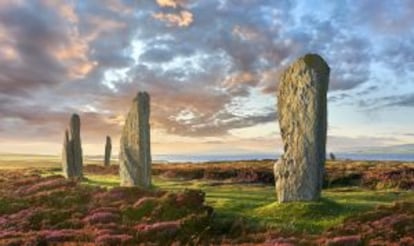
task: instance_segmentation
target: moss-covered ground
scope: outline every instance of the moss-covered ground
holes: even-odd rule
[[[258,184],[228,184],[218,183],[206,180],[189,180],[167,179],[155,176],[153,179],[154,189],[160,189],[174,191],[181,191],[185,189],[200,189],[206,193],[206,200],[207,204],[213,207],[218,220],[223,219],[245,219],[252,226],[281,229],[283,231],[295,233],[301,232],[312,233],[320,233],[328,228],[342,223],[344,219],[352,216],[361,212],[372,210],[379,205],[390,205],[397,201],[403,201],[407,200],[414,201],[414,192],[410,191],[396,190],[391,189],[387,190],[370,190],[357,187],[352,187],[324,189],[321,200],[317,202],[312,202],[290,203],[280,204],[276,202],[275,190],[273,186]],[[117,176],[109,175],[88,175],[88,179],[85,184],[113,187],[118,186],[119,180]]]

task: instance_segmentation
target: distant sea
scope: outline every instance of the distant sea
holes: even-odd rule
[[[414,161],[414,153],[337,153],[339,154],[335,154],[337,159],[341,159],[362,160],[382,160],[387,161],[385,160],[392,161]]]
[[[223,155],[211,155],[203,154],[201,155],[157,155],[153,156],[154,162],[166,162],[170,163],[179,162],[192,162],[196,163],[203,162],[228,161],[249,160],[277,159],[280,156],[276,154],[245,154]]]
[[[230,161],[247,160],[279,159],[280,154],[245,154],[223,155],[207,155],[157,155],[153,156],[154,162],[168,163],[183,162],[192,162],[196,163],[203,162]],[[391,153],[387,154],[381,153],[335,153],[336,159],[341,160],[349,159],[352,160],[365,160],[402,161],[414,161],[414,154],[397,153],[393,154]]]

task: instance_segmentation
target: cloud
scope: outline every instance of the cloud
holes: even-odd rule
[[[328,96],[328,102],[333,102],[331,103],[339,102],[343,101],[345,99],[350,98],[352,97],[348,94],[344,93],[341,93],[339,94]]]
[[[77,25],[78,19],[71,4],[64,3],[57,5],[50,1],[34,1],[27,5],[13,5],[7,6],[1,9],[0,18],[1,22],[0,27],[0,45],[5,55],[1,58],[2,66],[0,80],[0,92],[6,93],[19,91],[22,93],[27,89],[47,86],[59,84],[71,80],[83,78],[88,75],[97,64],[94,60],[89,57],[90,45],[86,39],[81,36]],[[42,15],[38,14],[42,11]]]
[[[157,4],[161,7],[169,7],[176,8],[181,6],[181,7],[185,5],[186,1],[184,0],[156,0]]]
[[[412,35],[408,38],[401,38],[399,37],[394,39],[388,40],[385,43],[382,49],[381,56],[378,56],[379,61],[385,65],[389,69],[397,76],[401,77],[406,75],[411,76],[411,73],[414,69],[414,55],[411,51],[414,47],[414,39]],[[414,30],[413,33],[414,36]]]
[[[307,45],[302,49],[307,52],[311,52],[315,51],[320,54],[327,62],[331,69],[329,91],[343,90],[351,90],[369,81],[371,70],[370,65],[372,58],[372,52],[370,40],[363,37],[349,32],[348,27],[349,23],[338,18],[332,20],[321,20],[309,15],[305,15],[300,19],[301,23],[301,30],[297,30],[298,33],[292,37],[298,42]]]
[[[166,23],[169,26],[188,27],[193,21],[193,15],[191,12],[183,10],[177,13],[164,13],[158,12],[160,13],[155,13],[151,16],[156,19]]]
[[[404,95],[394,96],[383,98],[381,98],[381,101],[389,101],[383,106],[395,106],[410,107],[414,107],[414,93],[412,94],[408,94]]]
[[[366,98],[362,98],[355,102],[359,108],[372,112],[372,111],[377,110],[393,107],[396,108],[406,107],[411,108],[409,107],[414,107],[414,93],[405,93],[407,94],[402,94],[386,96]]]
[[[411,17],[401,8],[402,16],[390,13],[391,24],[399,26],[397,32],[383,32],[372,24],[386,22],[384,18],[367,19],[372,9],[379,12],[374,15],[382,16],[388,5],[374,6],[368,0],[353,5],[342,3],[321,4],[323,11],[317,13],[303,3],[292,1],[251,0],[211,1],[181,1],[167,0],[145,1],[113,0],[69,1],[34,0],[30,1],[2,1],[0,11],[0,114],[3,119],[0,123],[0,137],[15,138],[33,137],[60,140],[62,132],[72,112],[79,112],[82,118],[84,132],[90,141],[99,140],[101,135],[117,135],[137,90],[147,90],[151,96],[151,118],[154,130],[170,135],[202,140],[210,135],[230,137],[233,130],[276,121],[275,96],[280,73],[298,57],[308,52],[319,53],[327,60],[331,68],[330,101],[338,105],[343,101],[355,103],[355,98],[362,97],[363,101],[378,99],[379,105],[396,104],[395,106],[411,105],[410,90],[405,91],[407,98],[383,98],[387,79],[374,80],[383,76],[377,66],[378,62],[410,84],[413,39],[406,24]],[[163,141],[161,135],[153,141]],[[405,1],[401,6],[409,6]]]
[[[271,112],[264,115],[238,116],[226,113],[220,112],[210,117],[203,117],[193,120],[183,121],[174,119],[170,119],[166,121],[156,122],[159,124],[170,134],[181,134],[185,132],[187,136],[220,136],[227,135],[230,129],[231,130],[253,126],[270,122],[275,122],[277,119],[276,112]]]
[[[55,92],[64,98],[73,93],[91,100],[95,100],[96,95],[101,95],[93,105],[99,110],[109,110],[118,116],[124,114],[136,90],[148,90],[152,97],[154,124],[170,133],[193,136],[210,134],[215,131],[219,134],[226,134],[229,129],[259,124],[271,118],[276,119],[275,112],[269,113],[262,110],[249,116],[234,116],[227,108],[239,98],[249,97],[251,88],[261,87],[263,92],[274,92],[281,69],[302,52],[301,39],[285,37],[283,24],[292,23],[292,17],[287,14],[294,6],[283,2],[275,4],[270,2],[247,1],[222,3],[218,6],[215,2],[199,2],[191,5],[191,11],[184,9],[188,5],[183,1],[157,1],[158,7],[173,8],[175,12],[160,12],[153,14],[157,7],[148,3],[139,4],[140,14],[132,16],[129,6],[119,1],[110,1],[112,8],[108,11],[93,1],[84,4],[82,9],[53,7],[57,15],[75,31],[70,35],[62,34],[67,39],[77,37],[79,41],[71,48],[60,45],[60,39],[55,42],[64,50],[53,51],[60,59],[73,58],[73,53],[85,56],[77,60],[93,61],[91,67],[79,66],[79,70],[74,70],[78,76],[66,76],[62,88]],[[127,67],[126,80],[115,81],[113,92],[102,83],[109,70],[115,70]],[[131,41],[134,37],[144,44],[134,64],[131,54]],[[187,123],[181,122],[175,117],[185,110],[193,112],[195,118]],[[167,22],[166,26],[158,25],[154,18]],[[180,26],[185,28],[172,30],[169,26]],[[260,3],[264,8],[251,8]],[[193,16],[197,17],[197,22],[193,22]],[[82,78],[82,71],[88,76]],[[65,83],[74,80],[78,82]],[[269,22],[272,17],[275,21]]]
[[[160,63],[167,62],[171,61],[175,57],[177,53],[165,48],[153,48],[149,50],[148,50],[139,56],[140,61],[155,63]]]
[[[94,12],[89,12],[90,2],[82,6],[88,10],[87,16],[68,0],[57,4],[53,1],[45,0],[4,4],[0,11],[0,45],[2,52],[8,54],[0,57],[0,100],[2,104],[0,108],[0,114],[3,120],[0,124],[0,135],[6,139],[17,138],[24,139],[29,138],[60,139],[62,130],[65,126],[72,112],[83,112],[82,105],[93,104],[94,95],[108,91],[100,82],[101,76],[106,69],[129,64],[132,59],[122,53],[125,45],[119,43],[121,36],[129,40],[128,30],[125,21],[115,20],[116,16],[111,13],[111,18],[103,18],[110,13],[103,13],[93,5]],[[113,129],[106,119],[107,114],[101,112],[101,118],[87,113],[85,128],[92,133],[96,130]],[[97,124],[103,128],[92,127]],[[94,118],[96,123],[89,119]],[[118,1],[106,1],[113,3]],[[129,15],[123,15],[126,19]]]
[[[255,30],[254,28],[244,27],[237,25],[232,30],[233,35],[238,36],[240,39],[248,41],[256,41],[260,40],[262,35]]]
[[[377,35],[385,36],[394,35],[398,36],[402,34],[407,34],[413,29],[411,24],[414,20],[414,5],[412,1],[405,0],[401,1],[395,0],[380,2],[372,0],[357,1],[359,2],[351,9],[355,22],[365,25],[370,29],[375,31]]]

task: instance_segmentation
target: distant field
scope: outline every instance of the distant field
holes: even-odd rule
[[[34,168],[61,168],[61,155],[45,155],[23,154],[10,154],[0,153],[0,169],[7,169]],[[103,165],[103,156],[84,156],[84,165]],[[115,157],[111,161],[111,165],[117,165],[118,161]],[[159,163],[168,163],[165,161],[159,161]],[[153,163],[157,163],[156,161]]]
[[[0,154],[0,169],[9,169],[32,168],[57,168],[61,167],[61,156],[47,155],[13,154]],[[94,164],[98,165],[102,163],[95,159],[85,157],[85,165]]]

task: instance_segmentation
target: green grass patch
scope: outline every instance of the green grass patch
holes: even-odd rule
[[[94,175],[88,174],[82,182],[83,184],[99,186],[109,188],[115,187],[119,186],[120,182],[119,177],[111,175]]]
[[[203,190],[206,194],[206,203],[214,208],[218,220],[223,221],[229,221],[242,218],[248,221],[250,226],[262,228],[272,228],[287,232],[297,233],[304,232],[317,234],[328,228],[341,223],[344,219],[359,213],[373,209],[378,205],[389,205],[398,200],[414,200],[414,193],[409,191],[388,190],[376,191],[363,189],[356,187],[352,187],[324,190],[320,201],[316,202],[310,202],[288,203],[280,204],[276,202],[276,197],[274,187],[272,186],[253,184],[228,184],[216,185],[204,180],[198,180],[184,181],[167,179],[163,179],[155,176],[153,177],[154,189],[163,189],[173,191],[180,191],[186,189],[198,189]],[[106,175],[88,175],[88,180],[86,184],[114,187],[119,185],[119,178],[115,176]]]
[[[257,208],[247,214],[255,219],[268,226],[273,227],[292,232],[298,232],[319,233],[328,228],[342,223],[344,219],[362,212],[368,211],[379,205],[389,205],[398,200],[406,200],[413,199],[413,193],[408,191],[400,192],[396,192],[392,190],[386,191],[373,191],[356,188],[354,189],[345,191],[337,190],[324,190],[322,196],[323,198],[317,202],[310,202],[288,203],[280,204],[276,202]]]
[[[315,233],[319,233],[328,228],[341,223],[346,218],[359,213],[373,209],[378,205],[389,205],[398,200],[414,200],[414,193],[409,191],[398,191],[392,190],[376,191],[361,189],[357,187],[344,189],[332,189],[324,190],[320,201],[316,202],[310,202],[288,203],[280,204],[276,202],[276,198],[275,191],[273,186],[242,184],[220,185],[211,186],[208,182],[199,181],[195,182],[186,182],[183,184],[169,180],[155,179],[155,183],[160,187],[166,189],[178,190],[181,188],[191,188],[200,189],[206,192],[206,198],[207,204],[213,206],[218,217],[231,218],[245,218],[253,225],[261,227],[271,228],[275,228],[283,231],[295,233],[300,232]]]

